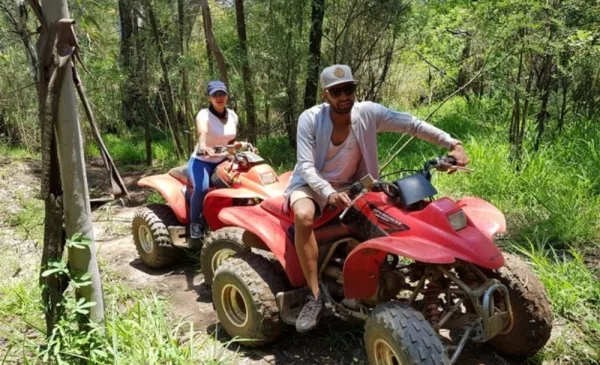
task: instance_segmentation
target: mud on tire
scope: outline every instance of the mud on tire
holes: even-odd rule
[[[524,261],[517,256],[511,254],[503,253],[505,258],[505,266],[493,272],[487,272],[489,277],[497,279],[508,288],[513,315],[512,328],[507,334],[497,336],[488,342],[500,352],[510,355],[524,357],[531,356],[541,349],[550,338],[554,316],[552,311],[550,302],[543,284]]]
[[[132,233],[137,251],[145,265],[152,268],[160,268],[171,264],[177,261],[182,255],[182,251],[172,246],[171,239],[167,228],[171,225],[178,225],[179,223],[171,208],[165,205],[159,204],[152,204],[140,209],[136,212],[132,222]]]
[[[200,261],[205,284],[212,285],[215,270],[227,257],[239,253],[250,252],[250,248],[244,244],[244,236],[245,230],[238,227],[225,227],[214,232],[207,237],[202,248]]]
[[[285,289],[284,282],[271,262],[263,257],[250,252],[235,255],[218,267],[215,273],[212,290],[213,300],[218,317],[222,326],[230,336],[250,340],[242,342],[244,345],[254,347],[263,345],[276,339],[283,332],[284,324],[279,315],[279,311],[275,297],[278,292]]]
[[[442,342],[429,323],[422,314],[407,304],[396,302],[387,302],[379,306],[374,310],[366,321],[364,339],[370,365],[371,364],[433,365],[451,365]]]

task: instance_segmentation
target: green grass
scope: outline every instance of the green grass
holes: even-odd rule
[[[538,357],[543,359],[566,363],[577,358],[577,363],[586,364],[598,363],[600,356],[600,285],[597,278],[586,266],[581,255],[574,249],[567,251],[558,251],[552,248],[544,248],[545,244],[530,242],[528,247],[517,246],[515,250],[528,259],[534,270],[544,284],[552,303],[553,311],[557,319],[555,323],[555,336]]]
[[[192,323],[174,317],[171,309],[165,300],[147,291],[133,290],[116,279],[112,273],[103,270],[105,309],[105,336],[97,328],[92,331],[83,331],[75,324],[76,318],[72,315],[68,315],[57,325],[60,336],[50,339],[52,346],[49,354],[44,348],[44,325],[40,300],[41,292],[35,281],[35,275],[12,285],[1,285],[0,290],[0,337],[8,340],[3,354],[0,350],[0,364],[18,363],[31,364],[43,364],[51,360],[58,363],[71,364],[80,361],[97,364],[190,364],[195,363],[227,365],[237,363],[235,353],[225,351],[222,345],[204,332],[194,328]],[[67,304],[67,308],[75,302],[71,299]],[[73,293],[67,290],[67,296],[72,297]]]

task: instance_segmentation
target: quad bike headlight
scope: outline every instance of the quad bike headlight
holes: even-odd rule
[[[462,210],[459,211],[448,215],[448,219],[453,229],[457,231],[466,227],[467,225],[467,218],[465,212]]]

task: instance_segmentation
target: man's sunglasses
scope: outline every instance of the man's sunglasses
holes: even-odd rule
[[[327,93],[336,98],[341,96],[342,92],[343,93],[348,96],[352,96],[355,93],[356,89],[356,85],[352,84],[348,85],[339,87],[334,87],[327,89]]]
[[[214,97],[223,97],[227,96],[227,94],[223,92],[219,91],[220,92],[216,92],[210,96]]]

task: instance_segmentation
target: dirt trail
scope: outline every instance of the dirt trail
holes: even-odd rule
[[[227,335],[218,330],[218,320],[212,306],[210,289],[204,285],[202,276],[194,263],[183,263],[164,270],[151,270],[145,267],[139,259],[132,240],[130,230],[132,217],[138,207],[132,205],[141,205],[148,194],[135,186],[135,182],[146,173],[130,173],[123,173],[123,178],[131,191],[132,201],[126,207],[117,205],[101,207],[94,212],[94,229],[99,252],[99,260],[131,287],[148,289],[167,298],[172,305],[176,316],[194,323],[194,328],[209,333],[216,333],[216,338],[223,343],[229,341]],[[241,364],[254,365],[279,364],[366,364],[367,360],[362,341],[362,324],[352,324],[325,318],[314,331],[305,335],[298,334],[291,327],[275,344],[259,349],[249,349],[237,346],[228,351],[236,351]],[[513,364],[496,354],[489,346],[467,347],[457,364],[474,365],[496,365]],[[31,160],[18,165],[12,160],[15,173],[11,175],[11,180],[26,182],[30,187],[32,182],[38,182],[39,171],[37,161]],[[104,172],[96,163],[87,170],[90,186],[101,189],[106,176]],[[12,184],[11,189],[18,189],[18,185]]]

